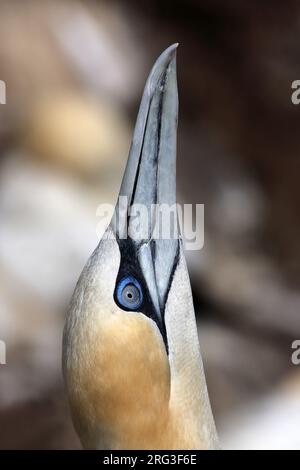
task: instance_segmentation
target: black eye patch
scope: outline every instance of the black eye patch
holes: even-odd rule
[[[120,250],[121,258],[119,270],[116,281],[116,285],[114,293],[114,300],[119,307],[126,311],[137,311],[142,313],[154,321],[157,325],[163,338],[168,353],[167,335],[164,322],[161,321],[157,314],[154,306],[137,257],[137,248],[133,241],[129,238],[125,239],[119,239],[118,242]]]

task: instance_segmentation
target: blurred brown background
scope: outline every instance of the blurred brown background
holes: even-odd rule
[[[66,449],[79,447],[70,419],[61,380],[61,337],[65,313],[75,283],[87,258],[96,245],[96,208],[102,202],[113,202],[116,198],[130,143],[132,130],[145,80],[152,64],[161,51],[173,42],[179,42],[178,67],[180,106],[178,164],[178,190],[180,202],[205,203],[205,247],[200,253],[187,252],[210,395],[223,448],[300,448],[300,368],[291,364],[292,341],[300,338],[300,216],[299,154],[300,108],[291,103],[291,83],[300,77],[300,5],[296,0],[278,1],[188,0],[184,2],[165,0],[114,1],[38,0],[0,0],[0,77],[7,85],[7,105],[0,105],[0,338],[7,344],[7,364],[0,366],[0,448]]]

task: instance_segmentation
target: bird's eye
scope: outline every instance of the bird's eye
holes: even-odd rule
[[[131,277],[126,277],[120,281],[117,287],[117,297],[118,301],[121,305],[127,309],[132,310],[137,310],[141,306],[143,299],[142,289],[140,284],[135,278]]]

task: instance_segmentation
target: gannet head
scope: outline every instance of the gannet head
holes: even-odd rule
[[[166,219],[153,214],[153,204],[173,206],[176,202],[176,143],[178,104],[176,73],[176,43],[163,52],[154,65],[147,81],[141,103],[127,165],[113,219],[106,233],[86,265],[75,289],[64,333],[63,358],[64,374],[75,427],[85,447],[111,449],[156,449],[213,448],[216,444],[216,435],[207,393],[199,347],[190,285],[181,243],[177,231],[177,217]],[[136,207],[143,207],[143,217],[135,211]],[[128,205],[126,212],[122,207],[125,197]]]

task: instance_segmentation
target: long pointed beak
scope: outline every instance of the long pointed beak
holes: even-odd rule
[[[163,311],[178,251],[178,238],[171,236],[167,239],[157,237],[157,233],[170,233],[169,227],[157,227],[158,220],[153,215],[153,205],[163,205],[174,206],[176,202],[176,145],[177,135],[178,101],[176,70],[176,50],[178,45],[174,44],[165,50],[157,60],[152,69],[146,83],[137,119],[132,143],[121,187],[112,226],[118,238],[124,238],[130,236],[136,246],[139,262],[155,308],[160,321],[163,322]],[[134,237],[134,231],[136,227],[136,217],[131,213],[124,212],[124,200],[131,210],[134,206],[141,205],[148,216],[146,222],[144,218],[141,222],[147,226],[142,227],[143,238]],[[170,218],[160,218],[160,224],[170,224]],[[177,214],[175,223],[177,227]],[[156,237],[153,236],[156,229]]]

